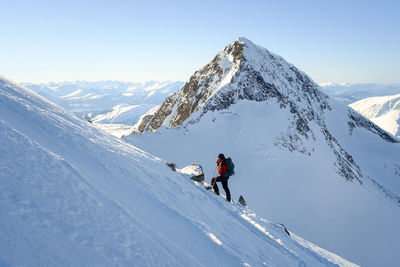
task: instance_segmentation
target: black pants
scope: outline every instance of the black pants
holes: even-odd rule
[[[221,182],[223,188],[226,194],[226,199],[227,201],[231,201],[231,197],[229,188],[228,187],[228,183],[229,175],[228,177],[218,176],[219,177],[212,178],[211,183],[213,186],[213,187],[215,194],[219,195],[219,189],[217,185],[217,182]]]

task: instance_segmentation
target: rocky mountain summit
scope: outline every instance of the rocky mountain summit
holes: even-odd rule
[[[318,90],[318,86],[305,74],[278,56],[244,38],[239,38],[216,55],[210,63],[194,73],[181,89],[169,97],[165,101],[157,110],[147,114],[142,119],[133,129],[134,133],[153,131],[162,126],[172,127],[180,125],[192,114],[202,109],[200,115],[210,110],[222,110],[242,99],[261,101],[274,98],[281,103],[283,107],[290,106],[292,112],[298,115],[300,128],[302,124],[300,113],[309,119],[322,119],[317,116],[323,110],[329,107],[326,95]],[[306,105],[300,108],[299,101]],[[318,113],[313,112],[316,108]]]

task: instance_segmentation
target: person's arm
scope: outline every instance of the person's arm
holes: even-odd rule
[[[220,164],[221,170],[220,176],[221,175],[222,175],[226,173],[227,173],[228,169],[227,170],[227,165],[225,161],[224,161]]]

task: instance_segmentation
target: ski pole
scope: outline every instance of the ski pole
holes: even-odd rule
[[[212,177],[213,179],[217,168],[217,166],[216,166],[213,173]],[[213,187],[216,181],[216,179],[215,179],[211,186]]]

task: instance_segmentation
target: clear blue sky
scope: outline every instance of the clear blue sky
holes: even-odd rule
[[[193,72],[208,62],[215,54],[229,43],[242,36],[280,55],[307,73],[318,82],[367,82],[390,83],[400,82],[400,1],[377,0],[373,1],[340,0],[298,1],[259,1],[251,0],[243,1],[193,0],[177,1],[172,0],[146,1],[84,1],[0,0],[0,74],[19,82],[40,82],[70,80],[177,80],[187,80]]]

